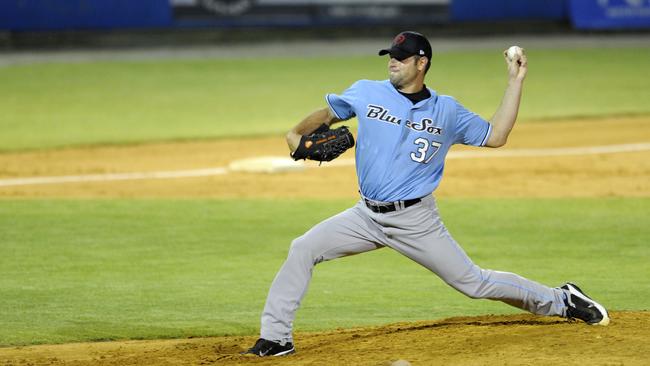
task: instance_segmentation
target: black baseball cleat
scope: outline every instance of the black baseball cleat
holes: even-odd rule
[[[610,319],[606,310],[604,307],[590,298],[577,286],[571,283],[568,283],[560,287],[568,292],[567,297],[564,302],[567,307],[566,316],[570,319],[580,319],[590,325],[600,325],[605,326],[609,324]]]
[[[267,356],[281,356],[291,354],[295,352],[295,349],[292,343],[286,343],[284,346],[279,343],[260,338],[257,341],[254,346],[241,354],[251,354],[262,357]]]

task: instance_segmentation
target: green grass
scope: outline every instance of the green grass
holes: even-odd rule
[[[268,286],[285,257],[290,241],[323,219],[351,205],[353,201],[90,200],[12,201],[2,200],[0,208],[0,345],[12,345],[96,340],[155,338],[256,333]],[[613,309],[649,309],[650,251],[647,246],[650,199],[611,199],[527,199],[523,200],[463,199],[444,200],[439,204],[447,226],[473,259],[483,267],[516,272],[552,286],[567,280],[577,281],[592,295]],[[449,288],[431,273],[389,249],[384,249],[317,265],[313,281],[295,324],[298,331],[489,313],[511,313],[519,311],[498,302],[471,300]]]
[[[386,79],[386,58],[369,56],[352,58],[158,61],[126,62],[96,62],[65,64],[35,64],[0,68],[0,151],[105,143],[127,143],[167,140],[274,134],[283,133],[311,111],[325,106],[324,93],[339,93],[359,78]],[[522,119],[650,113],[650,78],[645,77],[650,59],[650,48],[630,49],[529,50],[530,68],[520,115]],[[499,103],[505,86],[506,70],[498,50],[436,54],[426,83],[440,93],[454,95],[467,107],[489,119]]]

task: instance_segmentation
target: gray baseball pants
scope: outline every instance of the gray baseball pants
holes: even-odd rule
[[[547,287],[512,273],[482,269],[473,262],[451,236],[440,219],[433,196],[426,196],[420,203],[388,213],[377,213],[370,210],[362,199],[353,207],[316,225],[302,236],[293,241],[287,258],[271,285],[261,320],[261,338],[283,342],[292,342],[292,327],[295,314],[308,288],[314,266],[321,262],[345,256],[366,252],[388,246],[430,270],[452,287],[471,298],[498,300],[535,314],[565,316],[564,294],[561,289]]]

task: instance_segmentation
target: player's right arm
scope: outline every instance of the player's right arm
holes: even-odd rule
[[[522,92],[523,84],[527,71],[527,58],[525,54],[518,55],[510,61],[504,54],[508,68],[508,84],[500,105],[490,121],[493,127],[486,146],[493,147],[501,147],[505,144],[517,118]]]
[[[306,117],[291,130],[286,134],[286,141],[291,152],[294,152],[297,148],[303,135],[307,135],[318,129],[323,123],[329,126],[334,123],[340,121],[333,113],[329,107],[326,107],[315,111]]]

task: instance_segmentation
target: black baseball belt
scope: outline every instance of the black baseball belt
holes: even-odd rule
[[[364,201],[367,207],[372,211],[378,213],[386,213],[395,211],[399,209],[404,209],[408,207],[412,206],[418,203],[423,199],[419,198],[401,201],[389,202],[384,202],[378,203],[364,198]]]

